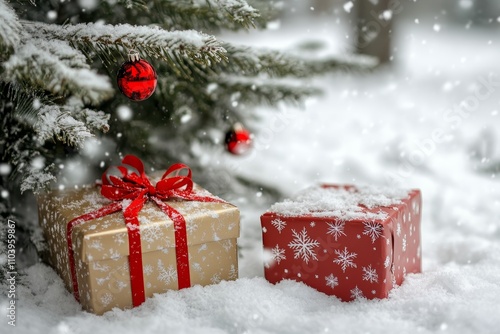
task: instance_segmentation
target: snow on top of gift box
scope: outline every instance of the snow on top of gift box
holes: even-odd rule
[[[326,217],[335,217],[346,220],[361,219],[368,219],[377,220],[387,218],[387,213],[376,208],[385,207],[390,207],[396,205],[401,204],[401,200],[407,198],[411,190],[388,187],[379,187],[366,185],[360,186],[345,186],[323,185],[308,188],[298,193],[294,198],[285,200],[274,204],[268,211],[283,216],[303,216]]]

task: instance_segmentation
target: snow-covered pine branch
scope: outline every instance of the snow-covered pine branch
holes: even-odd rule
[[[24,28],[32,35],[45,39],[55,39],[68,41],[75,47],[90,56],[94,54],[102,57],[108,64],[119,57],[123,59],[125,49],[135,49],[145,56],[157,58],[166,61],[179,74],[189,75],[191,67],[200,64],[207,66],[219,62],[227,60],[226,51],[214,37],[193,30],[181,31],[167,31],[157,27],[133,26],[128,24],[112,25],[95,24],[91,23],[63,26],[23,21]]]
[[[45,105],[41,105],[38,110],[38,114],[34,129],[38,141],[42,143],[50,139],[55,139],[69,145],[81,147],[88,138],[93,137],[93,130],[97,129],[106,132],[109,128],[107,122],[111,116],[100,111],[95,111],[88,109],[75,108],[71,106]]]
[[[83,54],[70,46],[67,41],[49,40],[29,37],[3,65],[5,72],[2,80],[20,83],[33,89],[40,89],[49,91],[55,96],[76,96],[82,99],[85,103],[98,104],[112,96],[114,91],[107,76],[100,75],[89,67]]]
[[[276,50],[262,49],[257,49],[245,46],[239,46],[226,43],[223,45],[227,51],[230,61],[226,64],[221,64],[226,71],[237,73],[243,72],[247,75],[267,74],[273,77],[283,77],[287,76],[302,77],[308,77],[329,72],[338,71],[346,71],[367,70],[377,66],[377,60],[371,57],[365,56],[334,57],[321,59],[311,59],[289,54],[286,54]]]
[[[17,16],[13,9],[9,6],[5,0],[0,0],[0,60],[3,54],[13,50],[14,46],[18,45],[20,41],[21,29],[21,25],[18,20]]]
[[[20,186],[21,193],[31,190],[36,194],[37,193],[47,186],[48,183],[57,179],[53,174],[54,164],[50,165],[42,168],[38,168],[34,166],[30,166],[25,168]]]
[[[255,21],[260,16],[259,12],[244,0],[155,0],[150,3],[149,13],[161,24],[166,28],[173,29],[195,29],[199,30],[202,28],[219,29],[224,28],[232,30],[238,30],[242,28],[250,28],[256,26]]]
[[[210,93],[212,99],[220,99],[225,96],[229,96],[233,94],[237,94],[236,98],[240,103],[253,104],[267,104],[273,107],[281,102],[294,104],[298,104],[308,97],[315,95],[320,95],[322,91],[318,88],[305,85],[301,82],[292,82],[289,80],[286,81],[255,78],[249,78],[234,76],[221,76],[216,79],[217,83]]]
[[[141,0],[119,0],[116,2],[125,5],[125,7],[129,9],[134,8],[143,9],[147,9],[147,5],[145,1]]]

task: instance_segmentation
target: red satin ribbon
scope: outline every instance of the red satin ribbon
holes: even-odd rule
[[[145,295],[139,220],[138,215],[145,203],[149,200],[153,201],[174,223],[175,243],[178,284],[179,289],[191,287],[190,278],[186,224],[184,217],[176,210],[163,201],[174,197],[190,201],[213,202],[224,202],[221,200],[206,196],[199,196],[192,192],[193,187],[192,174],[190,168],[183,164],[177,163],[171,166],[163,175],[154,187],[144,172],[144,166],[140,159],[132,155],[126,155],[122,161],[122,165],[117,167],[111,167],[102,175],[102,183],[101,194],[108,199],[115,201],[104,207],[71,220],[67,225],[67,238],[68,252],[73,288],[75,298],[79,301],[79,294],[72,240],[72,232],[74,227],[86,221],[96,219],[119,211],[123,212],[128,233],[129,247],[129,263],[133,306],[137,306],[145,302]],[[125,209],[122,203],[125,198],[132,201]],[[177,175],[181,170],[187,170],[187,175]]]

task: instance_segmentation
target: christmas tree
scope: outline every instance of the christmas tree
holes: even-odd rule
[[[199,159],[204,152],[224,154],[224,134],[237,123],[245,124],[252,116],[252,108],[262,104],[275,105],[281,102],[299,103],[305,98],[319,92],[318,88],[293,84],[285,78],[303,78],[339,69],[367,69],[375,64],[360,57],[310,59],[273,50],[254,48],[222,42],[213,35],[222,31],[261,28],[279,12],[280,2],[256,0],[143,0],[13,1],[0,0],[0,108],[2,127],[0,142],[2,161],[0,171],[2,200],[0,211],[3,221],[25,211],[26,194],[40,192],[49,185],[63,187],[102,173],[110,164],[115,163],[126,154],[137,154],[151,167],[163,168],[176,161],[182,161],[198,172],[196,182],[209,185],[212,191],[219,194],[230,189],[227,174],[238,185],[261,188],[259,184],[233,176],[221,166]],[[120,94],[115,83],[117,71],[132,49],[152,64],[157,74],[157,89],[150,98],[141,102],[135,102]],[[31,231],[36,224],[20,218],[18,236]],[[64,171],[74,165],[82,177],[69,180]]]

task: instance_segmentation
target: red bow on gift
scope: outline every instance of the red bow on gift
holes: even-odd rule
[[[132,155],[126,155],[122,161],[122,165],[109,168],[102,176],[102,183],[101,194],[114,202],[102,208],[71,220],[67,225],[67,238],[69,259],[75,299],[79,300],[79,296],[72,240],[72,231],[75,226],[89,220],[96,219],[119,211],[123,212],[128,233],[129,249],[129,263],[133,305],[137,306],[145,301],[144,279],[142,261],[142,255],[140,233],[140,226],[138,215],[145,203],[150,199],[174,222],[176,259],[177,265],[178,289],[190,287],[190,279],[186,225],[184,218],[179,212],[163,201],[174,197],[190,201],[213,202],[224,202],[217,198],[196,195],[193,191],[192,173],[189,167],[183,164],[177,163],[171,166],[163,175],[154,187],[144,172],[144,166],[140,159]],[[124,207],[124,200],[131,200],[130,204]],[[187,170],[187,175],[178,175],[183,170]]]

